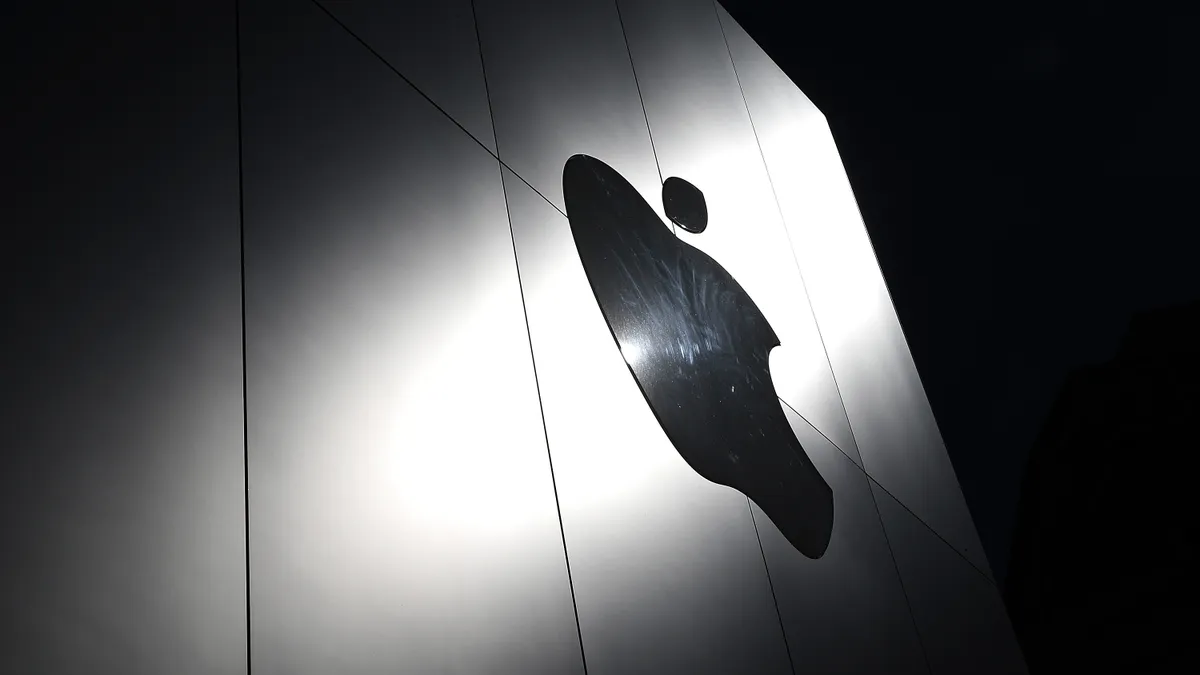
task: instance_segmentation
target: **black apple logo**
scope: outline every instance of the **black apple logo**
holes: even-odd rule
[[[779,402],[769,373],[768,354],[780,341],[748,294],[721,265],[703,252],[679,240],[626,180],[599,159],[577,154],[567,161],[562,175],[566,209],[581,261],[603,314],[632,373],[659,422],[683,459],[704,478],[740,491],[756,503],[803,556],[819,559],[827,549],[833,526],[833,493],[807,456],[792,431]],[[703,193],[682,179],[670,178],[663,185],[664,208],[670,219],[691,232],[702,232],[708,223]]]

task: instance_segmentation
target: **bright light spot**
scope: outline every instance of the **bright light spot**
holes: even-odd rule
[[[642,357],[643,351],[639,344],[632,342],[628,342],[620,346],[620,350],[625,360],[631,367],[635,367]]]

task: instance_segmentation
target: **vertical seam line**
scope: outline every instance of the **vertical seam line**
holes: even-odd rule
[[[243,146],[243,122],[242,107],[243,99],[241,51],[240,0],[235,0],[234,5],[235,62],[238,186],[239,251],[241,328],[242,384],[243,442],[244,533],[246,598],[246,655],[247,675],[252,673],[252,627],[251,606],[250,509],[248,434],[247,340],[246,319],[246,287]]]
[[[520,267],[506,186],[504,180],[504,166],[498,156],[500,146],[490,99],[482,41],[474,0],[471,5],[481,65],[484,77],[485,94],[497,149],[497,159],[502,191],[504,198],[520,298],[530,350],[530,358],[543,430],[543,434],[559,526],[569,587],[576,626],[583,672],[587,675],[586,657],[578,608],[564,526],[546,420],[537,368],[532,335],[521,275]]]
[[[713,5],[716,16],[729,57],[731,67],[735,76],[747,115],[760,157],[777,209],[783,231],[791,249],[792,255],[814,326],[817,332],[831,377],[838,395],[844,417],[847,423],[847,427],[855,444],[855,452],[860,456],[860,460],[865,470],[865,462],[858,447],[856,438],[845,405],[822,332],[807,287],[803,272],[796,253],[796,248],[786,224],[787,220],[784,215],[772,177],[763,152],[761,140],[758,135],[748,104],[732,52],[720,18],[720,13],[714,0]]]
[[[660,182],[660,200],[661,198],[661,188],[665,181],[653,138],[653,133],[648,118],[648,113],[636,71],[631,47],[620,9],[618,0],[614,0],[614,7],[616,11],[619,24],[625,44],[630,66],[646,126],[648,137],[655,162]],[[676,224],[667,216],[669,225],[673,233],[677,234]],[[664,202],[663,207],[665,216],[666,206]]]

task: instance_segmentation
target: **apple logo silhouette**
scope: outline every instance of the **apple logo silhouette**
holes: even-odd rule
[[[738,490],[756,503],[800,553],[814,559],[824,555],[832,532],[834,512],[832,492],[798,442],[781,407],[770,376],[768,355],[781,342],[748,294],[720,264],[701,251],[678,239],[634,188],[612,168],[592,156],[574,155],[564,164],[563,183],[567,215],[584,270],[621,353],[662,428],[686,463],[707,480]],[[690,232],[702,232],[707,225],[707,210],[702,192],[682,179],[669,177],[663,184],[664,209],[671,220]]]

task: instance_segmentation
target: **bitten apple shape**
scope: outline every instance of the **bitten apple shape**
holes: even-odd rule
[[[564,166],[563,183],[568,218],[581,261],[598,302],[622,354],[660,424],[684,460],[705,479],[738,490],[755,502],[796,549],[809,558],[821,558],[831,538],[834,512],[832,491],[804,452],[781,407],[769,373],[769,351],[781,343],[756,304],[731,275],[711,257],[675,237],[631,184],[603,162],[587,155],[573,155]],[[701,232],[708,221],[702,193],[682,179],[670,178],[663,187],[666,214],[688,231]]]

